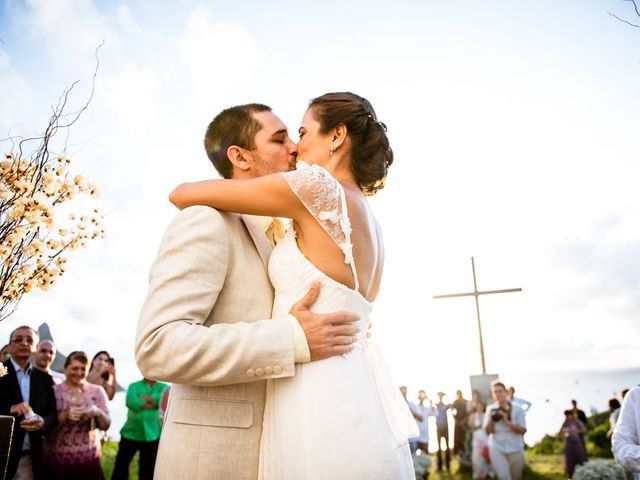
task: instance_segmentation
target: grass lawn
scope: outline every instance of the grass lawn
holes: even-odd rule
[[[527,453],[527,464],[523,478],[523,480],[565,480],[563,455],[539,455]],[[472,480],[471,472],[460,469],[456,460],[452,460],[452,473],[440,472],[436,472],[435,457],[432,457],[434,461],[430,471],[429,480]],[[106,480],[110,478],[112,473],[118,446],[117,442],[106,442],[102,447],[102,466]],[[138,454],[136,454],[130,468],[130,479],[138,479]]]
[[[107,442],[102,445],[102,467],[105,479],[110,479],[113,470],[118,447],[118,442]],[[131,463],[129,471],[129,475],[131,479],[138,479],[138,465],[139,453],[137,453]]]
[[[564,480],[564,460],[562,455],[538,455],[527,453],[527,462],[522,480]],[[471,480],[472,476],[470,471],[460,469],[456,460],[452,460],[452,473],[440,472],[436,472],[436,466],[435,457],[433,457],[434,461],[430,471],[429,480]]]

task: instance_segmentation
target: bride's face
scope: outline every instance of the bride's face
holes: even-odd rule
[[[310,108],[304,114],[301,125],[298,131],[299,135],[298,150],[298,159],[310,164],[318,164],[323,165],[327,163],[330,157],[331,142],[332,138],[330,134],[320,134],[320,124],[316,118],[314,110]]]

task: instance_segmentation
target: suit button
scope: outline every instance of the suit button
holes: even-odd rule
[[[254,377],[255,375],[255,371],[253,369],[249,369],[248,371],[247,369],[246,375],[249,377]]]
[[[255,370],[255,374],[258,376],[260,376],[264,375],[264,370],[262,368],[258,368]]]
[[[282,367],[278,365],[274,365],[276,366],[273,366],[273,373],[276,374],[280,374],[282,371]]]
[[[265,366],[264,372],[266,375],[270,375],[274,372],[273,371],[272,367],[268,366],[266,368]]]

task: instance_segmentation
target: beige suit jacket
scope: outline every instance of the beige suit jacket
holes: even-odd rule
[[[271,247],[263,232],[236,214],[220,212],[212,208],[197,206],[182,210],[169,226],[162,241],[159,254],[151,269],[149,290],[139,320],[136,342],[136,361],[143,375],[150,379],[174,383],[166,415],[156,464],[155,479],[222,480],[255,480],[258,475],[259,447],[264,407],[266,379],[290,376],[294,374],[294,334],[290,318],[270,319],[273,300],[273,290],[266,273],[266,262]]]

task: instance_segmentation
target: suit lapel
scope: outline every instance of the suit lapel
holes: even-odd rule
[[[8,373],[7,380],[10,386],[11,390],[11,398],[16,400],[21,399],[21,401],[28,402],[29,400],[22,399],[22,395],[17,377],[16,370],[11,359],[3,363],[7,368]]]
[[[269,257],[273,248],[266,236],[264,230],[260,224],[250,215],[243,214],[241,217],[254,243],[264,265],[267,269]]]

